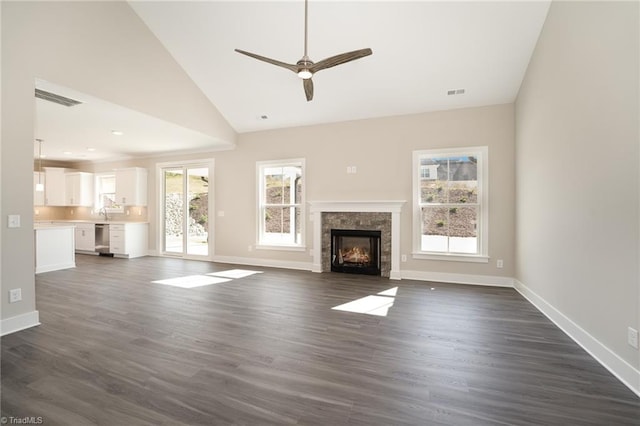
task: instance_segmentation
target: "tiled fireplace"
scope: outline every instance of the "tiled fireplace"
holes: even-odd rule
[[[332,270],[332,256],[332,238],[331,231],[355,231],[378,232],[380,236],[379,254],[380,258],[380,275],[394,279],[400,279],[399,265],[400,259],[400,212],[404,201],[361,201],[357,202],[309,202],[313,223],[313,272],[328,272]]]

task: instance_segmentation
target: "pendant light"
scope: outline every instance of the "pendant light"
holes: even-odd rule
[[[35,190],[39,192],[43,192],[44,190],[44,185],[41,180],[42,174],[42,144],[43,140],[41,139],[36,139],[39,145],[38,154],[38,182],[35,186]]]

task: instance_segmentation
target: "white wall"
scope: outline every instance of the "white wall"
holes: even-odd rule
[[[401,217],[401,252],[408,255],[409,261],[401,264],[401,269],[419,277],[427,278],[439,274],[440,279],[464,277],[473,280],[498,284],[510,283],[515,271],[514,242],[514,175],[514,105],[502,105],[284,129],[243,134],[239,135],[236,150],[146,159],[120,163],[95,164],[93,171],[105,171],[113,168],[136,165],[149,170],[149,190],[150,248],[153,253],[158,251],[155,235],[158,230],[156,203],[156,163],[201,158],[215,158],[215,174],[213,178],[216,212],[224,210],[224,218],[213,213],[208,216],[215,221],[215,249],[216,259],[252,262],[259,264],[291,266],[310,269],[312,259],[310,253],[272,250],[247,250],[256,244],[256,161],[293,158],[306,158],[306,201],[373,200],[406,200]],[[489,252],[491,259],[489,263],[412,260],[412,150],[487,145],[489,149],[489,191],[490,197]],[[306,227],[307,249],[312,248],[312,225],[307,216]],[[346,166],[357,166],[358,174],[346,174]],[[504,260],[505,269],[497,269],[494,261],[499,258]]]
[[[34,261],[32,186],[34,122],[34,79],[41,78],[180,125],[233,144],[237,135],[219,113],[125,2],[2,2],[2,140],[1,179],[2,183],[0,215],[2,220],[1,309],[2,329],[11,328],[12,319],[35,313]],[[23,302],[7,304],[8,289],[22,287]],[[22,228],[6,229],[7,214],[19,214],[22,218]]]
[[[522,291],[527,294],[598,358],[640,393],[640,357],[638,351],[627,344],[627,327],[640,325],[639,226],[639,163],[639,74],[639,21],[638,2],[553,2],[518,97],[516,105],[516,247],[517,259],[516,276]]]

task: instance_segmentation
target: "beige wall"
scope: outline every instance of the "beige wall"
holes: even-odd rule
[[[35,310],[32,185],[34,122],[34,80],[41,78],[180,125],[233,144],[237,135],[216,109],[206,98],[125,2],[12,2],[2,1],[2,101],[1,214],[2,221],[1,316],[3,320]],[[7,304],[8,289],[22,287],[23,302]],[[6,229],[7,214],[21,214],[22,228]]]
[[[401,219],[401,250],[410,260],[400,266],[403,271],[509,277],[514,275],[514,106],[503,105],[285,129],[241,134],[235,150],[184,156],[165,157],[120,163],[95,164],[94,171],[137,165],[149,170],[149,191],[150,249],[157,252],[156,163],[202,158],[215,158],[214,190],[216,214],[208,215],[215,220],[215,255],[249,261],[269,260],[277,264],[309,265],[312,259],[309,253],[271,250],[248,250],[256,241],[256,161],[293,158],[306,158],[306,201],[362,200],[406,200]],[[472,146],[487,145],[489,149],[489,191],[490,197],[489,252],[491,259],[488,264],[442,261],[412,260],[412,150]],[[307,214],[306,231],[307,249],[312,248],[312,230]],[[346,174],[346,166],[357,166],[357,174]],[[504,260],[504,269],[497,269],[494,261],[499,258]],[[217,217],[217,211],[224,211],[224,217]]]
[[[573,330],[580,335],[582,328],[585,345],[598,341],[613,354],[603,350],[599,356],[625,369],[618,357],[635,369],[638,381],[630,383],[640,392],[640,359],[638,351],[627,344],[627,327],[639,325],[639,190],[639,15],[637,2],[553,2],[516,102],[517,279],[578,327]],[[593,344],[591,351],[598,352],[598,344]]]

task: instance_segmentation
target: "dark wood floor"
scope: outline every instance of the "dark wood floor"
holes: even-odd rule
[[[79,255],[77,269],[40,274],[36,278],[37,305],[43,325],[1,338],[2,416],[42,416],[46,425],[227,425],[309,424],[332,425],[640,425],[640,400],[512,289],[439,284],[339,274],[319,274],[263,268],[236,267],[265,271],[256,275],[204,287],[185,289],[150,283],[155,280],[231,269],[229,265],[151,257],[128,260]],[[394,304],[386,317],[331,310],[335,306],[398,286]]]

